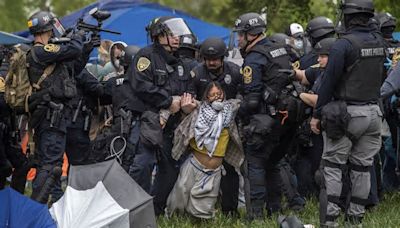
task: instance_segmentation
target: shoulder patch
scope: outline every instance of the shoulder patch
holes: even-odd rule
[[[194,77],[195,79],[196,75],[194,71],[190,71],[190,74],[193,79]]]
[[[319,62],[318,64],[315,64],[309,67],[313,68],[319,68],[320,66]]]
[[[140,57],[137,63],[137,70],[141,72],[145,70],[150,66],[151,62],[148,58],[144,57]]]
[[[48,44],[44,46],[44,49],[47,53],[48,52],[54,53],[59,52],[60,48],[60,46],[55,44]]]
[[[249,66],[245,66],[243,69],[243,82],[246,84],[250,84],[252,81],[252,68]]]

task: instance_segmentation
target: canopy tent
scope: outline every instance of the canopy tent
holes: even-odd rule
[[[88,165],[76,166],[70,166],[68,181],[68,185],[62,198],[52,205],[50,212],[53,217],[57,222],[59,228],[67,228],[72,227],[76,228],[97,227],[123,228],[132,227],[146,227],[151,228],[156,227],[156,222],[153,205],[152,197],[147,194],[125,171],[115,159],[103,162]]]
[[[32,41],[30,40],[25,38],[17,35],[11,34],[6,32],[0,31],[0,45],[12,45],[20,43],[29,43]]]
[[[0,191],[0,227],[7,227],[30,228],[55,228],[57,227],[48,210],[47,205],[36,202],[14,190],[8,187]]]
[[[151,19],[162,16],[173,16],[183,18],[187,23],[194,33],[199,38],[199,42],[211,36],[221,37],[227,42],[229,38],[230,30],[226,28],[205,22],[199,19],[180,11],[153,3],[144,3],[140,0],[100,0],[68,15],[60,19],[65,28],[69,28],[74,26],[79,18],[83,17],[84,21],[91,24],[98,24],[88,13],[92,8],[97,7],[102,10],[107,10],[113,15],[103,23],[103,28],[121,32],[121,35],[102,33],[102,39],[121,40],[128,44],[137,45],[142,47],[148,45],[147,35],[145,29]],[[30,36],[28,31],[24,31],[23,32],[19,32],[16,34],[26,37]]]
[[[394,39],[395,39],[399,41],[400,41],[400,32],[394,32],[393,35]]]

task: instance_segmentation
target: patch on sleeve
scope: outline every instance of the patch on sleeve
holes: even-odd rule
[[[293,69],[295,69],[295,70],[300,68],[300,63],[301,62],[297,61],[293,63],[292,64]]]
[[[55,53],[59,52],[60,48],[60,46],[55,44],[48,44],[44,46],[44,50],[47,52]]]
[[[320,64],[318,63],[316,64],[315,64],[309,67],[314,68],[320,68]]]
[[[252,81],[252,68],[250,66],[246,66],[243,70],[243,80],[245,84],[250,84]]]
[[[151,62],[150,60],[145,57],[140,57],[137,63],[137,70],[141,72],[145,70],[150,66]]]
[[[196,75],[194,71],[190,71],[190,74],[193,79],[194,77],[195,79]]]

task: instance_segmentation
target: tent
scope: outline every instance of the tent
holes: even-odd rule
[[[55,228],[57,227],[50,214],[48,210],[47,205],[36,202],[14,190],[8,187],[0,191],[0,227],[7,227],[30,228]]]
[[[400,32],[394,32],[393,35],[394,39],[399,40],[400,42]]]
[[[146,227],[151,228],[156,227],[156,223],[152,199],[125,171],[115,159],[103,162],[88,165],[74,166],[70,167],[68,183],[66,190],[62,198],[52,205],[50,212],[53,217],[57,222],[59,228],[67,228],[72,227],[76,228],[97,227],[122,228],[129,227]]]
[[[20,43],[29,43],[32,41],[30,40],[25,38],[17,35],[11,34],[6,32],[0,31],[0,45],[12,45]]]
[[[102,33],[102,39],[121,40],[128,44],[137,45],[142,47],[148,44],[147,36],[145,28],[152,19],[161,16],[171,16],[180,17],[184,19],[195,34],[199,39],[201,41],[211,36],[215,36],[223,38],[226,41],[228,41],[230,32],[227,28],[208,23],[180,11],[154,3],[145,3],[140,0],[99,0],[99,1],[89,5],[62,18],[61,19],[62,24],[67,28],[74,26],[79,18],[83,17],[84,21],[91,24],[98,24],[88,13],[92,8],[97,7],[102,10],[106,10],[112,13],[110,18],[103,22],[103,28],[121,32],[123,35],[117,35],[105,33]],[[30,36],[28,31],[18,32],[17,34],[26,37]]]

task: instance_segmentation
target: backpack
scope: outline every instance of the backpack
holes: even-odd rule
[[[28,70],[27,55],[30,50],[23,50],[20,45],[14,45],[14,52],[10,59],[10,63],[8,72],[6,76],[5,83],[5,101],[12,109],[17,110],[23,110],[27,113],[29,112],[28,105],[28,99],[32,92],[32,86],[29,79]],[[55,67],[55,64],[47,66],[38,82],[36,84],[39,88],[40,83],[44,81],[53,71]]]

